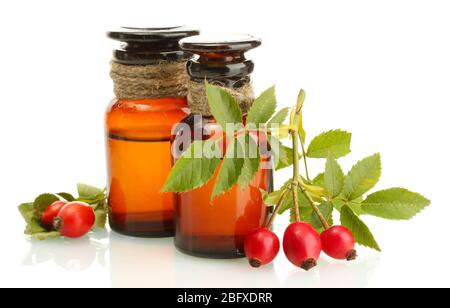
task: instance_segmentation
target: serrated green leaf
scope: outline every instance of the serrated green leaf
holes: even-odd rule
[[[269,135],[268,137],[268,141],[271,147],[271,151],[275,164],[275,170],[278,170],[277,171],[290,166],[293,164],[293,150],[290,148],[283,145],[275,136]]]
[[[363,200],[363,198],[361,197],[351,201],[346,201],[338,199],[333,200],[333,204],[334,208],[340,212],[342,207],[345,205],[346,205],[352,209],[354,213],[358,216],[363,215],[365,214],[361,208],[361,204]]]
[[[244,164],[244,158],[238,153],[242,153],[242,149],[240,144],[237,139],[233,138],[233,139],[228,146],[227,152],[225,157],[220,168],[211,198],[211,204],[215,198],[226,193],[237,183],[242,171]]]
[[[249,111],[247,118],[247,123],[261,124],[265,124],[274,114],[276,110],[277,101],[276,100],[275,90],[275,86],[265,91],[253,102],[252,106]]]
[[[211,113],[214,117],[217,122],[227,133],[232,133],[226,131],[227,124],[242,124],[242,119],[243,117],[242,112],[237,101],[230,93],[218,86],[211,85],[206,82],[206,92],[208,99],[210,109]]]
[[[18,207],[19,211],[27,224],[30,223],[33,218],[34,214],[33,205],[33,203],[23,203]]]
[[[53,203],[60,200],[56,195],[52,194],[42,194],[36,198],[33,204],[34,216],[36,217],[40,217],[43,212]]]
[[[330,130],[332,131],[325,132],[319,135],[312,140],[308,148],[307,152],[307,156],[311,158],[327,158],[331,153],[335,158],[339,158],[345,156],[350,153],[351,133],[340,130]]]
[[[81,183],[79,183],[78,185],[77,183],[77,188],[80,200],[81,199],[88,200],[92,200],[98,198],[102,193],[103,195],[103,190],[93,186]]]
[[[44,232],[36,233],[32,234],[32,237],[40,241],[49,240],[47,239],[57,238],[61,236],[61,234],[60,233],[56,231],[51,231],[53,232]]]
[[[365,223],[345,204],[341,209],[341,224],[349,229],[353,234],[357,243],[364,246],[374,249],[378,251],[382,251],[381,250],[373,235]]]
[[[319,174],[311,181],[313,185],[320,186],[320,187],[324,187],[325,189],[325,173],[321,173]]]
[[[269,128],[277,126],[282,126],[288,115],[290,110],[290,108],[283,108],[275,114],[271,120],[267,123],[267,125]]]
[[[382,191],[376,192],[368,196],[362,203],[362,210],[367,214],[386,219],[397,220],[409,220],[430,205],[430,200],[417,193],[401,188],[392,188]]]
[[[361,196],[368,191],[374,187],[378,182],[381,175],[381,157],[379,153],[377,153],[358,162],[350,171],[346,177],[343,192],[343,196],[348,200],[353,200]]]
[[[166,182],[162,190],[164,192],[171,192],[180,193],[190,191],[198,188],[204,185],[210,181],[220,163],[220,149],[214,141],[208,140],[206,141],[197,141],[193,142],[176,163],[172,169]]]
[[[324,177],[325,190],[326,189],[330,198],[332,199],[340,195],[342,191],[344,185],[344,181],[345,177],[341,167],[335,158],[330,154],[327,160],[326,165]]]
[[[332,205],[328,203],[321,203],[318,207],[320,211],[331,227],[333,224],[333,219],[332,214],[334,209]],[[311,216],[310,222],[311,220],[311,224],[319,233],[324,230],[324,228],[319,218],[316,213],[313,210]]]
[[[241,174],[238,180],[238,184],[242,190],[247,188],[251,183],[255,177],[259,170],[260,164],[260,155],[258,145],[254,139],[250,135],[246,134],[247,135],[240,136],[238,139],[244,151],[244,163]]]
[[[56,194],[65,200],[69,202],[72,202],[76,200],[76,198],[72,195],[70,193],[60,192],[62,193],[58,193]]]

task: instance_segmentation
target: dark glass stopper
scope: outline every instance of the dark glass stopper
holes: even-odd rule
[[[125,43],[113,52],[113,60],[119,63],[131,65],[149,65],[154,64],[162,60],[173,61],[187,59],[192,55],[180,49],[179,42],[182,39],[199,34],[199,30],[183,26],[177,26],[173,27],[159,27],[144,28],[122,27],[117,30],[106,32],[109,38]]]
[[[202,82],[206,79],[209,81],[219,82],[228,87],[240,87],[244,83],[248,82],[254,69],[254,64],[251,60],[247,60],[245,56],[246,52],[261,45],[261,40],[249,35],[239,35],[211,36],[200,35],[186,38],[180,41],[180,45],[183,50],[197,55],[197,57],[192,59],[188,62],[188,73],[194,81]]]

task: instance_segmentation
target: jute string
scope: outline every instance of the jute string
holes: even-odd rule
[[[117,98],[134,100],[160,98],[167,97],[183,97],[187,96],[187,86],[189,79],[186,70],[186,62],[182,61],[177,62],[173,61],[163,61],[154,65],[126,65],[115,62],[111,62],[111,71],[110,75],[114,82],[114,91]]]
[[[205,83],[196,82],[192,80],[188,82],[188,103],[192,113],[204,116],[212,116],[209,106],[208,100],[206,94]],[[215,85],[220,86],[236,98],[244,114],[248,112],[254,100],[254,92],[252,84],[249,82],[238,88],[230,88],[224,86],[218,82],[210,82]]]

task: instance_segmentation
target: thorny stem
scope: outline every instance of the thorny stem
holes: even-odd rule
[[[300,217],[298,199],[298,185],[299,187],[298,179],[300,178],[299,163],[299,145],[298,147],[299,136],[298,132],[294,131],[291,131],[291,134],[293,142],[293,164],[294,174],[293,178],[294,180],[292,184],[293,199],[294,203],[295,218],[296,222],[300,222]]]
[[[288,189],[284,191],[271,217],[266,226],[267,229],[270,229],[272,226],[279,211],[284,202],[287,197],[289,190],[290,189]]]

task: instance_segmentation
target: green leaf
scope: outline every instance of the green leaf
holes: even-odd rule
[[[298,114],[295,120],[294,121],[294,126],[297,127],[302,143],[305,143],[306,137],[306,133],[303,126],[303,106],[306,98],[306,94],[304,90],[302,89],[299,94],[298,96],[296,109],[297,109]]]
[[[365,223],[361,219],[360,221],[359,217],[346,205],[341,208],[341,224],[349,229],[353,234],[357,243],[364,246],[374,249],[378,251],[382,251],[381,250],[373,235]]]
[[[242,119],[243,117],[242,112],[238,104],[236,99],[228,92],[220,87],[215,86],[211,85],[206,82],[206,92],[208,99],[210,110],[212,114],[217,122],[222,128],[227,133],[231,133],[226,131],[227,124],[242,124]],[[237,130],[236,128],[233,132]]]
[[[51,231],[53,232],[44,232],[36,233],[32,234],[32,237],[38,239],[36,240],[42,241],[54,238],[57,238],[61,236],[61,234],[60,233],[56,231]]]
[[[334,209],[332,205],[328,203],[321,203],[318,207],[320,211],[330,226],[333,225],[333,221],[332,214]],[[324,230],[324,228],[319,218],[316,213],[313,210],[311,216],[310,222],[311,220],[311,224],[319,233]]]
[[[106,225],[107,219],[107,214],[106,210],[102,209],[97,209],[95,212],[95,221],[94,228],[104,230]]]
[[[311,224],[311,219],[313,211],[311,207],[301,207],[299,213],[300,211],[300,219],[303,223],[304,222]],[[295,212],[294,208],[291,208],[290,211],[290,221],[291,223],[295,222]]]
[[[77,183],[77,188],[80,200],[81,199],[88,200],[92,200],[98,198],[102,193],[103,195],[103,190],[100,189],[90,185],[79,183],[78,185]]]
[[[430,205],[430,200],[417,193],[401,188],[393,188],[377,192],[370,195],[362,202],[362,208],[365,213],[385,219],[398,220],[409,220]]]
[[[283,108],[275,114],[275,115],[267,124],[268,127],[281,126],[286,119],[289,113],[290,109],[291,108]]]
[[[36,198],[33,204],[34,216],[39,217],[40,217],[43,212],[53,203],[60,200],[56,195],[52,194],[42,194]]]
[[[247,123],[261,124],[265,124],[274,114],[276,110],[277,101],[276,100],[275,90],[275,86],[270,88],[264,92],[253,102],[252,106],[249,111],[247,118]]]
[[[326,188],[325,187],[325,173],[320,173],[310,182],[312,182],[311,184],[318,186]]]
[[[358,216],[365,214],[361,208],[361,204],[363,200],[363,198],[361,197],[351,201],[346,201],[338,199],[333,200],[333,204],[334,208],[340,212],[343,206],[346,205],[351,208],[354,213]]]
[[[209,140],[207,141],[197,141],[193,142],[176,163],[172,169],[166,182],[162,190],[164,192],[173,192],[180,193],[190,191],[198,188],[206,184],[213,176],[220,162],[220,149],[214,141]]]
[[[27,224],[25,232],[25,234],[29,235],[33,235],[37,233],[46,233],[47,231],[46,229],[41,226],[39,221],[37,218],[33,217]]]
[[[324,184],[330,198],[332,199],[340,195],[342,191],[344,185],[344,181],[345,177],[341,167],[335,158],[330,154],[327,160],[326,165],[324,177]]]
[[[56,194],[65,200],[69,202],[72,202],[76,200],[76,198],[72,195],[70,193],[60,192],[62,193],[58,193]]]
[[[268,137],[268,141],[271,147],[271,150],[273,158],[275,162],[275,168],[277,171],[283,169],[292,165],[293,163],[293,151],[292,149],[285,146],[274,136],[273,135],[269,135]]]
[[[356,199],[374,187],[377,183],[381,175],[381,158],[379,153],[377,153],[358,162],[351,170],[346,177],[343,192],[343,196],[348,200],[352,200]]]
[[[281,214],[290,209],[294,209],[294,201],[293,194],[294,193],[290,192],[289,193],[282,205],[279,212]],[[310,205],[308,201],[305,196],[301,193],[300,188],[298,191],[298,200],[299,208],[302,209],[306,208],[310,208]]]
[[[279,201],[280,201],[283,194],[283,190],[280,190],[269,193],[263,190],[260,190],[263,198],[263,201],[266,206],[270,206],[277,205]]]
[[[227,152],[225,157],[222,163],[213,191],[211,198],[211,204],[215,198],[227,192],[237,183],[242,171],[244,164],[244,159],[240,153],[242,153],[242,149],[237,139],[233,138],[233,140],[228,146]]]
[[[241,189],[246,189],[251,183],[255,177],[259,170],[260,164],[260,155],[258,145],[254,139],[250,135],[246,134],[239,137],[238,139],[245,153],[244,158],[244,163],[241,174],[238,180],[238,183]]]
[[[20,213],[24,219],[27,224],[30,223],[34,216],[33,203],[22,203],[18,208]]]
[[[307,151],[307,156],[311,158],[327,158],[330,153],[336,158],[339,158],[345,156],[350,153],[351,133],[340,130],[332,130],[321,134],[313,139],[310,144]]]

